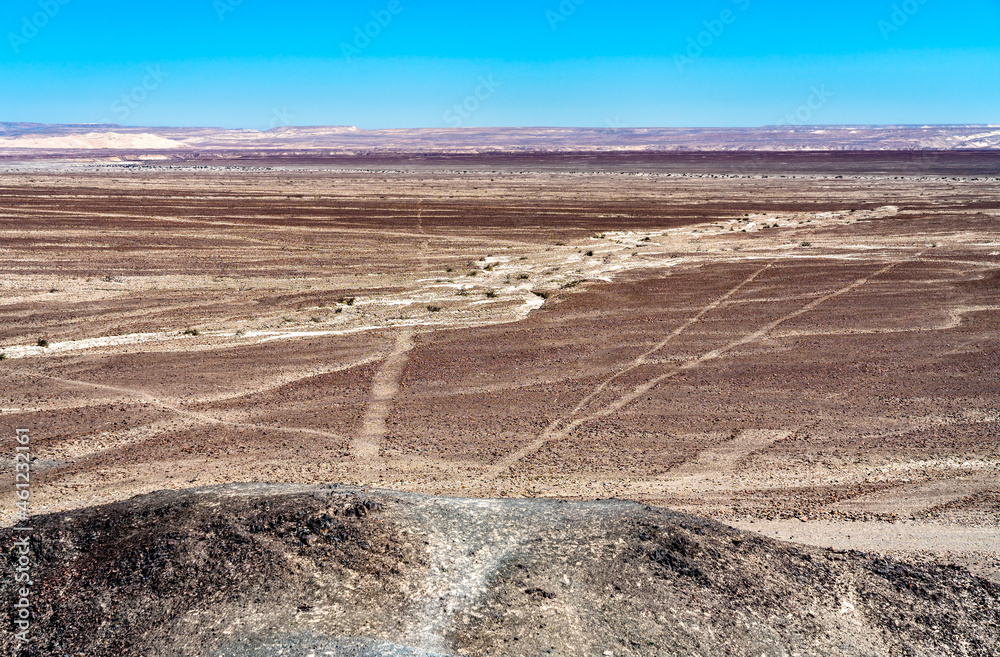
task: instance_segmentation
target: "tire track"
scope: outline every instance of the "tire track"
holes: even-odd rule
[[[784,323],[807,313],[826,302],[860,288],[871,280],[888,272],[902,263],[894,262],[861,279],[806,304],[797,310],[782,316],[766,324],[761,328],[723,346],[709,351],[641,384],[622,396],[598,410],[574,420],[558,430],[547,430],[536,440],[506,457],[488,469],[483,478],[488,481],[505,473],[519,461],[536,452],[548,442],[564,438],[585,422],[609,416],[615,413],[645,394],[664,381],[696,368],[705,363],[720,358],[736,348],[762,340],[773,330]]]

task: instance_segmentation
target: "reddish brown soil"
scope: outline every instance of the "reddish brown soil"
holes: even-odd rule
[[[996,163],[983,157],[934,161],[944,171],[908,170],[913,160],[837,156],[818,163],[767,161],[768,172],[691,164],[692,175],[679,174],[676,163],[621,161],[642,175],[584,170],[585,161],[518,163],[484,160],[458,171],[439,161],[351,171],[313,165],[271,170],[35,167],[0,174],[3,300],[0,310],[0,402],[5,430],[30,427],[41,477],[36,488],[36,511],[72,508],[161,488],[239,481],[351,482],[438,494],[639,499],[734,521],[854,521],[858,527],[913,519],[928,528],[959,523],[972,534],[997,530],[1000,291],[1000,182],[983,174]],[[548,298],[538,310],[520,312],[536,295],[513,289],[520,280]],[[468,296],[430,289],[428,281],[471,286]],[[996,556],[969,552],[968,562],[990,573]],[[357,458],[374,439],[379,458]],[[402,330],[412,330],[412,348],[399,348]],[[133,334],[156,335],[150,342],[133,342]],[[90,346],[74,340],[119,339]]]

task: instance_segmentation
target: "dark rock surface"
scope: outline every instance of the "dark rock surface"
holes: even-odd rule
[[[34,629],[23,655],[212,655],[218,657],[289,655],[753,655],[1000,655],[1000,587],[955,567],[916,567],[860,553],[840,553],[778,542],[672,511],[619,501],[581,502],[449,499],[346,487],[247,484],[157,493],[106,506],[35,518]],[[0,634],[4,654],[19,654],[11,632]],[[11,530],[2,531],[6,562],[13,560]],[[4,600],[13,596],[10,577],[3,579]]]

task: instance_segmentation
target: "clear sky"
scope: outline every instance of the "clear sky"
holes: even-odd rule
[[[712,0],[704,2],[609,0],[507,0],[503,3],[437,2],[426,0],[285,1],[251,0],[0,0],[0,121],[114,122],[126,125],[181,125],[263,129],[284,125],[354,125],[364,128],[476,126],[751,126],[775,124],[1000,123],[1000,0],[848,0],[824,3],[775,0]]]

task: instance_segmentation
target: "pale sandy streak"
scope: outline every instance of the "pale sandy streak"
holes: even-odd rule
[[[208,414],[189,410],[160,400],[145,391],[52,376],[25,372],[19,372],[15,374],[36,378],[40,378],[69,385],[116,392],[135,398],[162,409],[168,410],[181,416],[201,421],[210,424],[263,431],[273,431],[286,433],[312,435],[342,441],[345,437],[338,434],[313,429],[228,421]]]
[[[382,441],[386,433],[386,419],[390,413],[393,401],[399,391],[402,375],[414,345],[413,339],[414,331],[412,327],[404,327],[398,335],[393,348],[375,375],[372,386],[372,391],[360,431],[352,442],[351,451],[355,458],[362,461],[372,461],[378,459]],[[420,247],[421,271],[428,269],[427,249],[430,241],[425,240]],[[416,220],[418,230],[421,235],[425,234],[422,222],[422,209],[418,209]]]
[[[718,298],[707,305],[700,311],[677,328],[650,349],[639,356],[626,366],[602,382],[589,394],[580,401],[571,411],[552,422],[547,428],[545,434],[554,431],[562,422],[578,413],[582,409],[611,383],[620,377],[645,364],[647,358],[664,347],[707,314],[717,308],[723,303],[756,279],[761,274],[773,266],[773,261],[757,270],[737,285]]]
[[[169,222],[211,226],[225,226],[246,228],[277,233],[332,233],[353,235],[364,234],[382,236],[430,238],[447,242],[461,242],[479,244],[486,242],[492,244],[522,247],[532,245],[528,242],[508,239],[473,237],[467,237],[458,235],[436,234],[428,235],[423,232],[394,231],[381,229],[345,228],[334,226],[319,226],[315,227],[303,226],[262,225],[245,222],[216,220],[170,216],[60,210],[47,208],[31,209],[31,214],[35,215],[44,213],[79,216],[95,216],[105,218],[148,219]],[[236,235],[241,239],[263,243],[272,244],[269,240]],[[26,213],[6,213],[2,216],[9,216],[15,218],[30,216]],[[259,219],[282,219],[282,217],[267,215],[251,215]]]
[[[764,272],[773,266],[774,261],[757,270],[724,294],[705,306],[696,314],[671,332],[663,339],[623,368],[606,379],[597,386],[575,406],[572,410],[553,421],[544,431],[541,438],[531,445],[538,445],[536,449],[556,435],[557,426],[578,413],[610,384],[622,376],[645,364],[648,357],[660,350],[707,314],[714,310],[760,276]],[[491,470],[487,477],[491,478],[503,470]]]
[[[896,267],[900,263],[891,263],[872,274],[811,302],[799,309],[770,322],[763,327],[739,339],[680,365],[663,374],[649,380],[599,410],[570,422],[562,430],[545,433],[533,442],[509,455],[487,470],[483,477],[487,480],[492,479],[504,473],[520,460],[537,451],[548,442],[565,437],[582,424],[592,420],[612,415],[651,390],[660,383],[679,374],[695,368],[706,362],[713,360],[740,346],[758,341],[765,337],[775,328],[786,322],[809,312],[825,302],[848,293],[868,283],[871,279],[879,276]]]
[[[413,348],[413,329],[407,328],[399,333],[393,348],[374,377],[371,396],[360,431],[352,442],[351,451],[357,460],[369,461],[378,458],[381,442],[386,432],[386,419],[391,409],[393,400],[398,392],[403,371],[408,360],[409,351]]]

